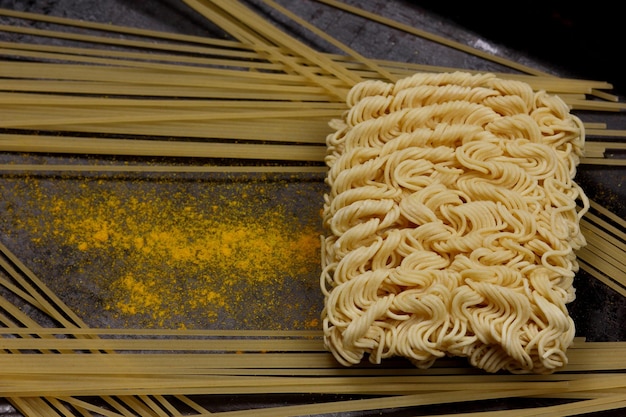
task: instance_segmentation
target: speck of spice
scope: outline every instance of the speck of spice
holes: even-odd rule
[[[67,295],[68,302],[90,324],[112,327],[308,329],[318,328],[321,302],[318,291],[320,230],[319,205],[323,188],[316,181],[300,182],[297,177],[275,178],[251,176],[211,179],[149,179],[89,178],[68,176],[59,178],[35,177],[4,179],[0,186],[4,207],[2,231],[29,241],[32,252],[45,254],[36,265],[52,290]]]

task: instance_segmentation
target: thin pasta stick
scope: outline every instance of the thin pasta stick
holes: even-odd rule
[[[602,158],[598,157],[594,158],[593,157],[589,158],[583,157],[580,161],[581,164],[586,165],[591,165],[614,166],[626,166],[626,159],[618,159]]]
[[[63,417],[57,410],[42,398],[25,398],[13,397],[8,399],[16,409],[26,416],[40,416]]]
[[[261,91],[235,90],[218,87],[209,88],[202,86],[143,85],[138,84],[93,82],[30,80],[14,80],[8,81],[0,80],[0,90],[5,90],[26,92],[49,93],[86,94],[151,97],[172,97],[214,99],[270,100],[328,101],[328,96],[316,93],[294,93],[289,91],[281,92]]]
[[[626,137],[626,130],[610,129],[587,129],[585,134],[591,137],[610,137],[621,138]],[[615,146],[613,149],[625,149],[624,143],[606,142],[600,142],[592,141],[588,144],[592,146],[597,143],[602,144],[606,147]]]
[[[614,395],[609,397],[601,398],[585,399],[565,404],[537,407],[533,407],[526,409],[516,409],[514,414],[518,417],[534,417],[538,416],[549,417],[570,416],[595,412],[606,411],[626,406],[626,400],[623,399],[623,395]],[[485,411],[477,413],[471,412],[463,413],[463,417],[506,417],[511,415],[511,410],[498,410],[496,411]],[[441,414],[440,417],[445,417],[458,416],[458,414]],[[589,393],[585,392],[584,395],[589,398]]]
[[[612,84],[603,81],[583,80],[578,80],[537,75],[537,76],[514,74],[496,73],[496,75],[501,76],[506,79],[522,81],[527,83],[532,86],[534,90],[545,90],[552,93],[589,93],[596,88],[603,88],[608,89],[612,88]]]
[[[208,51],[205,46],[189,45],[174,43],[169,43],[142,41],[129,39],[121,39],[101,36],[80,34],[76,33],[51,30],[38,29],[30,27],[6,25],[0,25],[0,31],[40,37],[58,39],[81,42],[140,49],[149,50],[167,51],[181,53],[202,54]],[[235,47],[236,48],[240,47],[241,43]]]
[[[290,173],[322,173],[326,172],[327,168],[318,166],[214,166],[166,166],[144,165],[79,165],[45,164],[41,165],[29,164],[0,164],[0,171],[29,173],[38,172],[135,172],[162,173],[188,172],[203,173],[229,172],[238,173],[256,173],[260,172],[275,173],[289,172]]]
[[[317,413],[344,413],[369,410],[378,410],[425,405],[504,398],[525,397],[539,392],[531,390],[515,390],[511,391],[496,391],[492,392],[478,391],[469,392],[465,391],[452,391],[448,393],[415,394],[411,395],[393,396],[385,398],[350,400],[315,404],[265,408],[252,410],[230,411],[211,414],[211,416],[228,417],[256,416],[261,417],[292,417]],[[209,417],[209,415],[200,415],[196,417]]]
[[[564,93],[560,93],[559,96],[567,103],[571,100],[586,100],[587,98],[585,94]],[[598,123],[601,124],[603,123]]]
[[[596,211],[601,215],[613,222],[623,229],[626,229],[626,220],[618,216],[609,210],[605,207],[592,200],[591,199],[590,204],[591,208]]]
[[[61,398],[55,399],[57,402],[62,401],[72,405],[72,406],[81,408],[85,410],[90,412],[97,413],[96,415],[100,415],[104,417],[130,417],[127,415],[121,414],[104,408],[96,406],[86,401],[81,400],[76,398],[68,397],[59,397]]]
[[[591,392],[587,391],[573,391],[565,393],[562,393],[558,396],[562,399],[566,399],[571,400],[571,399],[578,400],[595,399],[606,398],[615,395],[623,395],[623,388],[616,389],[609,389]],[[548,396],[540,395],[538,396],[533,396],[533,398],[551,398]]]
[[[588,264],[593,268],[601,270],[606,274],[610,276],[611,280],[623,287],[626,288],[626,274],[623,273],[624,269],[622,264],[616,262],[615,258],[608,257],[603,255],[602,249],[590,245],[585,251],[582,251],[577,255],[586,263],[584,268],[586,271]]]
[[[494,74],[500,78],[514,80],[522,81],[530,85],[536,90],[545,90],[552,93],[589,94],[595,89],[611,89],[612,85],[606,81],[577,79],[561,77],[557,77],[549,75],[533,75],[501,72],[495,71]],[[398,76],[409,76],[418,72],[450,72],[458,70],[458,68],[429,65],[406,62],[399,63],[391,61],[377,59],[376,62],[384,66]],[[470,73],[481,73],[482,71],[467,69],[462,69]],[[335,56],[335,60],[344,60],[347,58],[340,56]],[[352,68],[359,68],[350,63],[345,63]]]
[[[44,339],[0,338],[0,349],[21,349],[28,350],[32,349],[67,350],[122,350],[126,351],[133,350],[140,351],[163,350],[163,342],[159,339],[154,340],[144,339],[74,339],[60,339],[54,338]],[[301,352],[310,351],[315,352],[324,351],[323,346],[320,340],[277,340],[273,339],[265,340],[174,340],[167,341],[168,350],[195,351],[214,351],[218,350],[241,351],[281,351],[288,352],[292,351]]]
[[[154,412],[154,411],[149,408],[144,402],[140,400],[135,396],[124,395],[117,397],[126,403],[132,411],[140,415],[144,415],[152,417],[157,417]]]
[[[203,58],[139,52],[132,52],[112,51],[89,48],[65,47],[23,43],[0,42],[0,54],[13,58],[32,58],[43,61],[64,62],[76,62],[105,65],[157,69],[179,73],[222,74],[229,70],[256,70],[280,72],[283,68],[276,64],[258,61],[258,56],[251,54],[222,53],[218,50],[214,51],[215,57]],[[256,77],[251,74],[251,78],[260,78],[257,74]],[[247,78],[244,72],[241,78]],[[224,55],[232,57],[229,58],[223,57]],[[219,71],[219,67],[224,68]]]
[[[69,409],[68,409],[67,405],[62,403],[62,402],[55,398],[49,398],[51,397],[45,399],[60,412],[63,416],[68,417],[75,417],[75,414]],[[87,410],[81,407],[74,407],[79,413],[86,417],[90,416]],[[91,408],[93,407],[88,407]]]
[[[176,398],[192,409],[199,413],[203,414],[204,413],[208,414],[208,411],[192,400],[186,396],[175,396],[175,399]]]
[[[609,93],[605,91],[601,91],[593,88],[592,92],[593,96],[594,96],[602,100],[612,101],[613,102],[617,102],[620,100],[619,96],[612,94]]]
[[[544,410],[540,410],[535,414],[525,414],[530,416],[545,417],[553,417],[568,416],[600,412],[614,410],[620,408],[626,407],[626,401],[623,394],[607,398],[586,400],[578,403],[558,406],[549,407]]]
[[[182,417],[182,415],[174,406],[174,405],[163,396],[157,395],[156,397],[155,395],[155,400],[168,412],[170,416],[178,417]]]
[[[611,277],[611,279],[622,286],[626,286],[626,272],[620,269],[611,263],[598,256],[599,251],[592,252],[589,248],[585,248],[578,251],[578,256],[587,264]]]
[[[149,409],[153,411],[155,416],[158,417],[169,417],[167,413],[151,398],[145,395],[141,395],[137,397],[146,404],[149,408]]]
[[[275,82],[259,82],[259,80],[269,80],[262,76],[254,81],[247,82],[243,81],[245,77],[240,76],[242,71],[224,70],[234,77],[221,77],[214,76],[209,78],[195,74],[180,74],[174,77],[167,73],[156,70],[149,72],[144,69],[132,68],[91,66],[87,71],[83,65],[43,63],[31,63],[27,65],[9,62],[0,67],[0,76],[25,79],[26,78],[83,81],[92,81],[120,83],[133,83],[141,85],[173,86],[186,87],[194,86],[205,87],[217,87],[225,89],[260,91],[292,92],[308,94],[324,92],[320,87],[304,85],[288,79],[282,85]]]
[[[222,66],[241,69],[245,68],[258,70],[281,71],[283,67],[275,63],[259,61],[260,56],[254,52],[235,49],[213,48],[207,48],[202,57],[194,57],[172,53],[136,52],[105,49],[95,44],[90,48],[70,46],[46,45],[37,43],[15,42],[0,42],[0,47],[4,49],[4,54],[9,55],[19,54],[23,51],[47,52],[57,59],[62,58],[66,60],[74,59],[79,60],[83,57],[100,57],[109,65],[131,64],[136,61],[168,62],[178,64],[177,71],[193,71],[196,66]]]
[[[84,325],[81,319],[70,309],[36,277],[34,273],[23,264],[4,244],[0,243],[0,252],[14,265],[16,269],[20,271],[24,274],[23,278],[15,274],[13,278],[17,280],[20,286],[26,289],[44,308],[46,313],[49,314],[62,325],[66,327],[74,327]],[[45,295],[45,299],[41,291],[34,290],[35,288],[42,290]]]
[[[589,341],[581,342],[575,341],[574,346],[586,349],[622,349],[626,348],[626,344],[623,342],[587,342]]]
[[[101,396],[102,400],[111,407],[125,417],[135,417],[135,414],[133,413],[120,402],[116,397],[108,396]],[[70,402],[76,400],[75,398],[71,397],[58,397],[63,400]],[[82,400],[77,400],[80,401]]]
[[[582,268],[583,268],[599,281],[603,283],[615,291],[622,296],[626,297],[626,289],[613,280],[610,276],[606,275],[603,271],[599,270],[594,266],[585,262],[582,258],[579,262]]]
[[[36,308],[41,309],[42,305],[34,298],[29,294],[17,286],[10,282],[0,277],[0,286],[4,287],[8,290],[14,295],[20,298],[26,302],[32,305]],[[4,261],[5,260],[0,259],[0,264],[5,271],[7,270],[7,266]]]
[[[179,142],[211,143],[226,142],[231,143],[236,140],[241,139],[254,142],[253,145],[266,147],[281,144],[281,146],[291,146],[291,142],[294,138],[293,133],[301,129],[310,129],[302,136],[300,145],[294,145],[294,158],[286,158],[297,160],[298,146],[320,146],[318,133],[328,133],[322,124],[311,121],[296,121],[292,123],[287,119],[276,119],[270,121],[261,121],[243,120],[228,132],[228,128],[231,124],[226,121],[215,121],[204,125],[200,122],[174,122],[162,124],[158,123],[149,124],[143,123],[127,123],[100,125],[64,125],[62,129],[47,125],[38,127],[41,132],[47,131],[53,134],[59,132],[74,132],[81,133],[81,136],[88,135],[110,136],[111,135],[148,137],[164,138],[162,137],[179,138]],[[235,145],[232,158],[244,159],[237,153],[237,149],[244,149]],[[263,133],[254,133],[265,126],[269,127]],[[306,160],[316,162],[322,162],[318,157]],[[207,140],[207,127],[209,129],[211,139]],[[121,139],[130,141],[136,139]],[[57,142],[62,143],[61,138]]]
[[[20,309],[11,302],[4,298],[5,297],[0,297],[0,307],[10,315],[11,317],[16,318],[25,325],[29,327],[36,326],[37,323],[29,317],[23,314]],[[48,305],[46,309],[46,302],[41,299],[35,300],[35,304],[32,305],[39,308],[44,313],[52,316],[56,319],[63,320],[62,316],[58,315],[53,311],[49,305]]]
[[[323,337],[322,331],[316,330],[237,330],[215,329],[182,329],[138,328],[133,329],[119,328],[115,329],[111,328],[99,328],[81,327],[61,328],[39,327],[35,330],[29,328],[13,327],[0,327],[0,334],[15,335],[33,334],[44,335],[48,334],[74,336],[81,335],[100,336],[104,335],[113,336],[149,336],[153,337],[164,336],[202,337],[255,338],[305,338],[310,339]]]
[[[282,118],[311,118],[332,117],[336,115],[336,110],[309,110],[253,111],[228,113],[224,112],[197,112],[185,111],[177,114],[173,112],[155,111],[148,114],[139,114],[131,115],[122,110],[118,113],[110,116],[100,115],[93,115],[94,111],[84,111],[77,110],[75,116],[64,118],[36,119],[27,114],[23,116],[25,120],[6,120],[0,122],[0,128],[35,128],[43,126],[47,127],[67,125],[96,124],[136,123],[194,121],[209,122],[213,120],[234,120],[257,119],[264,120]]]
[[[597,110],[618,112],[626,108],[626,103],[614,102],[601,101],[587,100],[581,100],[574,99],[565,101],[574,109],[579,110],[586,110],[597,111]]]
[[[586,228],[589,233],[593,233],[598,235],[608,243],[616,247],[621,252],[626,252],[626,231],[615,226],[609,223],[589,211],[584,216],[581,222],[581,226]]]
[[[196,99],[192,100],[180,99],[152,99],[148,100],[141,98],[86,97],[80,96],[40,94],[30,93],[11,93],[1,92],[0,97],[0,105],[9,105],[16,106],[23,105],[47,107],[74,106],[81,108],[88,106],[96,106],[101,110],[109,107],[130,109],[135,108],[142,108],[151,109],[155,108],[215,110],[230,111],[258,110],[259,102],[255,100],[224,100]],[[311,109],[345,111],[345,104],[332,102],[310,101],[284,101],[278,100],[270,101],[263,101],[263,108],[268,109]]]
[[[589,225],[583,225],[582,229],[588,242],[588,246],[592,252],[597,253],[598,256],[602,257],[607,261],[616,267],[622,270],[626,270],[626,264],[624,261],[624,257],[626,254],[626,244],[620,242],[609,234]]]
[[[12,152],[30,152],[92,154],[151,156],[226,158],[284,160],[305,161],[319,161],[323,159],[324,149],[318,146],[235,144],[192,142],[173,142],[154,140],[130,140],[118,139],[76,138],[68,137],[64,138],[7,134],[0,136],[0,150]]]

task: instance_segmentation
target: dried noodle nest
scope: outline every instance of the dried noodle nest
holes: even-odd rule
[[[576,330],[565,305],[575,298],[573,279],[578,267],[574,251],[586,244],[578,224],[589,203],[574,178],[584,144],[584,128],[560,98],[532,88],[524,82],[501,79],[492,74],[447,73],[419,73],[395,83],[364,81],[351,89],[344,118],[330,122],[335,131],[327,139],[328,190],[324,206],[324,224],[328,232],[323,239],[321,287],[326,299],[323,312],[325,344],[339,362],[347,366],[359,363],[366,354],[373,364],[392,356],[406,357],[418,367],[427,368],[444,355],[466,357],[472,365],[490,372],[505,370],[513,372],[551,373],[567,365],[567,351]]]

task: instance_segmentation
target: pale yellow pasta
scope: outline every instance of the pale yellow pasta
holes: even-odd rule
[[[418,367],[430,367],[436,359],[446,356],[466,357],[472,365],[490,372],[549,373],[564,367],[575,330],[566,306],[575,296],[573,280],[578,268],[575,251],[586,244],[578,224],[589,203],[574,179],[584,143],[584,128],[560,98],[535,90],[523,82],[500,79],[492,74],[448,73],[420,73],[394,83],[366,81],[356,85],[346,98],[349,109],[341,120],[332,120],[333,133],[327,137],[328,192],[325,197],[323,220],[328,233],[323,238],[321,288],[325,297],[323,317],[325,345],[344,366],[355,365],[367,357],[373,364],[397,355],[408,359]]]

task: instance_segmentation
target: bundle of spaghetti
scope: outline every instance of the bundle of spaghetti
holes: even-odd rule
[[[626,258],[626,221],[591,199],[590,209],[581,220],[580,226],[588,245],[576,252],[581,268],[606,285],[621,295],[626,296]]]
[[[210,139],[227,140],[297,141],[313,144],[328,133],[326,120],[340,110],[338,100],[353,83],[366,78],[395,79],[417,69],[438,72],[448,69],[379,61],[366,58],[328,36],[323,37],[347,52],[347,56],[318,53],[246,13],[248,17],[233,28],[232,15],[243,16],[241,7],[232,2],[213,5],[190,1],[190,5],[206,15],[242,41],[234,41],[179,35],[0,9],[0,14],[17,19],[40,21],[63,27],[75,27],[137,37],[133,40],[73,33],[72,31],[2,26],[2,30],[39,38],[37,43],[0,42],[0,54],[26,62],[5,62],[0,70],[0,88],[17,92],[0,97],[0,105],[8,117],[0,123],[0,128],[27,130],[92,133],[103,135],[147,135],[206,139],[208,127],[211,131]],[[551,76],[501,74],[514,79],[523,78],[536,88],[545,88],[562,95],[590,93],[593,89],[611,88],[609,83],[584,80],[561,79]],[[42,40],[55,38],[84,43],[89,47],[75,47],[41,44]],[[326,35],[273,2],[266,3],[321,36]],[[26,145],[17,148],[12,144],[9,151],[34,151],[39,147]],[[231,149],[242,149],[241,154],[256,155],[256,149],[250,151],[231,142]],[[268,151],[276,151],[276,159],[286,159],[280,148],[264,147]],[[251,104],[263,99],[265,110],[254,109]],[[75,139],[64,145],[64,152],[73,151]],[[214,151],[201,154],[219,158],[222,154]],[[111,99],[110,95],[123,95],[132,99]],[[109,150],[118,148],[117,144],[110,143]],[[58,152],[48,148],[41,152]],[[110,46],[124,49],[111,51]],[[196,140],[191,144],[204,147]],[[171,99],[155,101],[155,97]]]
[[[492,74],[454,73],[418,74],[393,83],[367,81],[354,87],[348,97],[349,111],[332,125],[337,131],[327,138],[328,191],[324,207],[324,223],[329,235],[323,239],[321,287],[326,299],[323,314],[326,347],[345,365],[358,364],[367,353],[373,364],[392,356],[404,356],[420,367],[430,367],[436,359],[447,355],[467,358],[472,365],[494,373],[502,369],[513,372],[551,373],[567,365],[567,351],[576,330],[565,305],[574,299],[573,277],[579,268],[574,251],[586,245],[578,223],[589,206],[585,194],[573,179],[584,144],[584,127],[558,97],[534,91],[525,83],[499,79]],[[577,210],[577,200],[582,200],[583,209]]]
[[[440,361],[430,369],[412,369],[391,361],[381,367],[346,368],[339,366],[323,348],[320,331],[117,329],[94,329],[87,327],[44,283],[1,244],[0,267],[13,279],[0,282],[15,297],[28,303],[26,310],[39,309],[63,327],[44,327],[6,299],[0,298],[1,323],[0,346],[5,353],[0,358],[3,380],[0,395],[6,396],[27,415],[69,415],[67,409],[77,410],[77,415],[129,416],[127,409],[138,415],[150,415],[165,408],[173,416],[191,404],[196,416],[210,415],[208,411],[185,395],[201,395],[279,393],[345,393],[371,396],[369,400],[340,400],[319,404],[272,407],[249,410],[241,415],[290,416],[323,412],[331,413],[434,404],[467,400],[523,397],[549,393],[552,398],[572,398],[586,402],[598,400],[600,409],[610,409],[615,404],[603,398],[624,388],[624,376],[607,377],[603,372],[624,370],[624,343],[588,343],[578,338],[574,340],[566,373],[546,376],[479,374],[458,361]],[[106,405],[87,399],[89,394],[102,397]]]
[[[587,138],[593,136],[602,136],[605,141],[597,140],[587,140],[585,146],[585,156],[580,160],[581,164],[605,165],[618,166],[622,166],[626,165],[626,159],[618,157],[614,157],[622,154],[626,149],[626,143],[618,140],[626,136],[626,131],[611,129],[587,129]]]
[[[75,339],[97,339],[100,335],[80,332],[89,327],[13,253],[4,245],[0,243],[0,272],[7,275],[0,280],[0,289],[7,288],[9,297],[5,298],[4,291],[0,297],[0,324],[1,328],[16,327],[22,330],[28,329],[27,333],[14,332],[24,339],[54,339],[55,335],[46,332],[45,327],[53,324],[66,329]],[[86,402],[81,402],[77,399],[68,398],[12,396],[7,399],[26,416],[70,416],[66,402],[72,403],[71,408],[77,410],[75,415],[88,415],[93,412],[103,415],[112,415],[107,411]],[[153,406],[152,399],[145,397],[140,399],[130,393],[116,397],[108,396],[101,397],[105,402],[116,410],[130,409],[137,415],[150,415],[157,406]],[[45,348],[41,351],[31,349],[30,353],[62,355],[72,352],[64,349],[53,352]],[[173,408],[167,399],[155,397],[154,401],[169,409]],[[16,357],[20,350],[9,349],[3,350],[4,356]],[[182,401],[200,410],[192,400],[183,396],[178,396]],[[99,350],[82,351],[100,356],[110,352]],[[33,314],[33,310],[44,314]],[[125,416],[128,411],[121,411]]]
[[[0,150],[7,152],[85,154],[207,158],[222,165],[228,160],[315,161],[321,167],[324,153],[323,138],[329,131],[326,121],[346,108],[341,100],[344,82],[333,75],[316,73],[314,65],[282,56],[290,52],[271,45],[186,36],[17,12],[1,11],[14,19],[42,21],[55,25],[50,29],[35,29],[17,25],[0,28],[36,38],[37,42],[27,43],[2,42],[0,52],[5,58],[0,69],[0,107],[5,116],[0,123]],[[48,45],[50,39],[62,39],[77,43],[81,47]],[[77,33],[71,27],[89,29],[100,35]],[[132,36],[132,39],[121,39],[110,34]],[[333,61],[326,59],[322,64],[331,65]],[[215,16],[222,23],[223,17]]]

